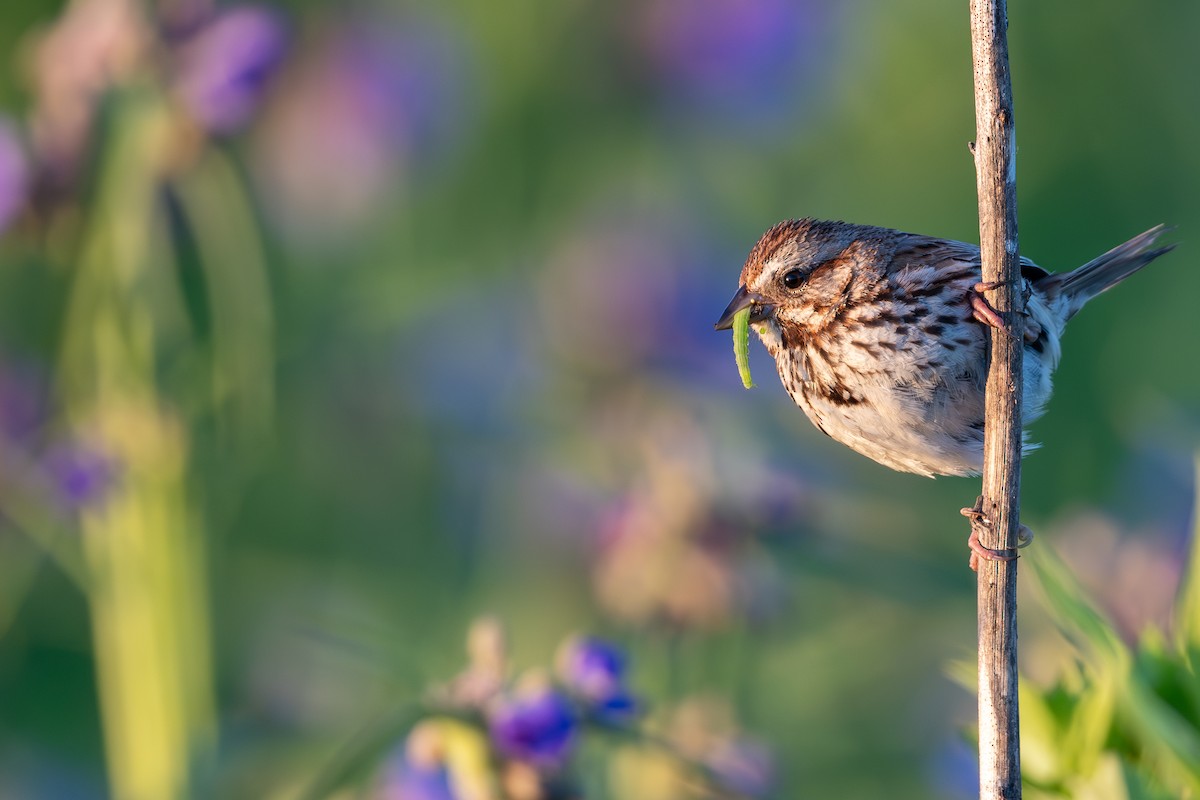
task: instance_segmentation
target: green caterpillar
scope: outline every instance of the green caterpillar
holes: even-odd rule
[[[749,347],[749,320],[752,309],[748,306],[738,311],[734,317],[732,326],[734,342],[734,353],[738,369],[743,385],[747,389],[753,388],[754,384],[751,375],[748,357]]]

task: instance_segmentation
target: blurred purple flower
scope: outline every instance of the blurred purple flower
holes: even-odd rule
[[[577,636],[569,640],[564,647],[560,661],[561,674],[567,685],[589,698],[601,697],[621,687],[624,682],[626,667],[624,654],[614,645],[598,638],[587,636]]]
[[[569,756],[575,743],[578,730],[578,718],[569,700],[561,693],[545,683],[538,682],[518,687],[513,694],[498,701],[489,713],[489,728],[494,744],[503,755],[544,768],[552,768],[562,765]]]
[[[64,444],[51,449],[43,460],[43,465],[52,487],[61,504],[69,510],[76,511],[101,500],[114,483],[116,476],[116,466],[111,458],[94,448],[79,444]]]
[[[645,55],[668,94],[687,103],[724,107],[725,111],[762,112],[794,105],[780,100],[804,87],[805,69],[821,63],[821,48],[828,36],[827,26],[828,4],[814,0],[652,0],[637,6],[635,35]],[[761,117],[752,113],[746,119],[761,125]]]
[[[257,108],[268,82],[282,61],[287,48],[286,28],[279,13],[266,7],[246,5],[223,11],[198,30],[180,46],[177,89],[189,111],[198,123],[208,130],[217,133],[229,133],[243,126]]]
[[[573,225],[552,249],[537,280],[543,346],[571,372],[604,376],[606,385],[612,372],[627,372],[643,378],[650,374],[696,389],[697,394],[706,396],[717,388],[744,393],[731,362],[729,337],[713,334],[712,323],[725,302],[745,254],[714,241],[711,222],[678,208],[638,207],[619,199],[603,201]],[[756,374],[775,369],[764,347],[751,347]]]
[[[687,239],[677,225],[660,215],[617,212],[586,221],[554,250],[539,281],[539,305],[547,335],[543,340],[555,355],[575,369],[605,372],[643,367],[647,361],[675,355],[673,344],[686,328],[678,323],[684,310],[680,299],[690,258],[683,244]],[[700,330],[710,334],[711,323]]]
[[[617,724],[627,723],[637,716],[641,705],[625,685],[626,660],[624,653],[615,645],[595,637],[579,636],[569,640],[560,651],[558,669],[564,684],[587,702],[589,711],[602,721]]]
[[[366,23],[348,33],[340,44],[341,65],[352,76],[362,111],[411,154],[418,150],[426,151],[451,136],[460,110],[463,70],[461,45],[434,23],[387,26]]]
[[[941,744],[933,753],[930,765],[931,781],[938,792],[938,796],[950,800],[974,800],[979,797],[979,771],[977,754],[974,747],[970,746],[960,738],[956,737]]]
[[[378,800],[459,800],[453,790],[448,770],[441,764],[422,765],[401,754],[396,758],[377,795]]]
[[[468,126],[461,124],[466,56],[461,42],[436,21],[368,18],[336,28],[310,58],[291,74],[263,127],[255,164],[281,222],[304,238],[343,233],[372,218],[382,205],[381,198],[398,185],[398,177],[429,163]]]
[[[0,235],[4,232],[19,214],[25,204],[30,186],[31,173],[28,159],[21,139],[14,125],[8,119],[0,118]]]

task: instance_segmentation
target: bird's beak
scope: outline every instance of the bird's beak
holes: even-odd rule
[[[750,322],[759,322],[767,318],[774,309],[761,295],[748,291],[745,286],[740,286],[736,294],[728,305],[715,325],[715,330],[726,330],[732,327],[734,317],[738,312],[747,307],[751,307]]]

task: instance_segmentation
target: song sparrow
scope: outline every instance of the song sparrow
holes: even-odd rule
[[[980,250],[974,245],[841,221],[787,220],[769,229],[751,250],[741,273],[741,286],[715,327],[727,329],[737,311],[750,306],[752,326],[775,360],[784,387],[819,430],[868,457],[893,469],[925,475],[972,475],[981,472],[988,343],[985,325],[1004,328],[1004,323],[982,296]],[[1023,423],[1040,418],[1048,399],[1065,323],[1087,302],[1174,247],[1150,248],[1165,229],[1159,225],[1070,272],[1051,274],[1023,257],[1021,270],[1026,298]]]

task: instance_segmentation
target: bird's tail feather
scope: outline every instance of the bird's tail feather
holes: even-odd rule
[[[1158,225],[1103,254],[1075,270],[1049,275],[1037,282],[1038,287],[1051,296],[1061,294],[1068,299],[1068,319],[1076,313],[1087,301],[1122,281],[1160,256],[1175,248],[1175,244],[1150,249],[1160,235],[1172,229],[1162,225]]]

